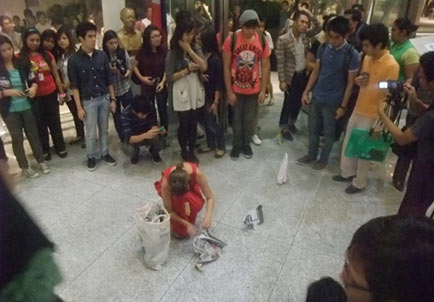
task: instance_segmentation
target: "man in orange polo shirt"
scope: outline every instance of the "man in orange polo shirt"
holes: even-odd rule
[[[366,55],[363,62],[360,75],[355,78],[355,84],[361,87],[354,111],[349,121],[346,131],[341,158],[341,175],[332,176],[334,181],[343,182],[353,182],[346,188],[345,192],[349,194],[353,194],[361,192],[366,187],[370,161],[348,157],[344,155],[351,133],[354,128],[369,129],[373,126],[378,115],[377,110],[378,104],[387,97],[388,90],[379,89],[378,84],[381,81],[393,81],[398,79],[399,71],[399,65],[387,49],[389,42],[389,33],[387,27],[383,24],[371,24],[360,31],[360,39],[363,45],[363,51]]]

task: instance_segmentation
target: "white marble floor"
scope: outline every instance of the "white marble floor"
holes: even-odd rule
[[[100,163],[96,172],[88,172],[85,166],[84,151],[77,146],[68,147],[68,158],[61,159],[54,155],[50,165],[53,171],[50,175],[31,180],[19,178],[16,190],[19,197],[57,247],[56,258],[64,276],[64,282],[55,290],[67,302],[132,301],[277,301],[304,301],[307,284],[325,275],[337,278],[343,263],[343,255],[354,231],[362,224],[373,217],[395,213],[402,195],[393,189],[390,176],[393,160],[393,155],[383,164],[371,164],[369,188],[359,195],[349,196],[344,193],[345,184],[335,184],[330,177],[338,172],[338,158],[340,145],[336,145],[330,164],[324,171],[316,172],[309,167],[296,165],[296,159],[307,151],[306,115],[302,114],[298,124],[300,131],[293,142],[277,144],[275,138],[283,95],[278,93],[275,106],[261,108],[260,135],[263,139],[263,146],[254,147],[253,159],[240,158],[236,163],[227,156],[218,160],[211,155],[200,156],[201,166],[217,198],[212,231],[228,244],[219,260],[206,266],[203,272],[196,271],[191,240],[172,240],[169,259],[162,271],[156,272],[145,268],[137,239],[133,216],[136,208],[146,203],[160,200],[152,185],[164,168],[180,160],[178,144],[173,140],[171,147],[162,152],[163,164],[154,165],[145,151],[137,167],[130,166],[128,159],[123,155],[113,129],[111,133],[111,151],[118,161],[118,166],[110,167]],[[245,230],[242,223],[246,212],[259,204],[263,205],[265,223],[256,230]],[[289,154],[290,167],[288,184],[280,186],[276,185],[276,175],[285,151]],[[65,132],[67,140],[74,135],[70,129]],[[11,160],[12,170],[17,168]],[[9,144],[8,153],[12,155]]]

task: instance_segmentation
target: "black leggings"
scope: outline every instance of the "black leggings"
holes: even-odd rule
[[[178,139],[182,152],[193,152],[194,150],[197,133],[197,125],[199,117],[199,110],[191,110],[187,111],[178,111],[179,122],[178,135]]]

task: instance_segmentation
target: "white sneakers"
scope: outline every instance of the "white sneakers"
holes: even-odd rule
[[[29,167],[30,168],[24,169],[22,171],[23,175],[29,178],[36,178],[40,176],[40,174]],[[52,171],[51,170],[47,165],[45,162],[39,164],[39,168],[44,175],[48,174]]]
[[[258,146],[262,144],[262,142],[258,136],[259,135],[255,134],[251,137],[253,138],[251,139],[254,144]]]

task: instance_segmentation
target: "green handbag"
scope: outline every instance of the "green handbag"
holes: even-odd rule
[[[393,140],[391,134],[383,131],[378,135],[372,135],[372,129],[370,130],[356,128],[352,130],[345,152],[345,156],[352,158],[358,158],[373,161],[383,162],[384,161],[389,150]]]

